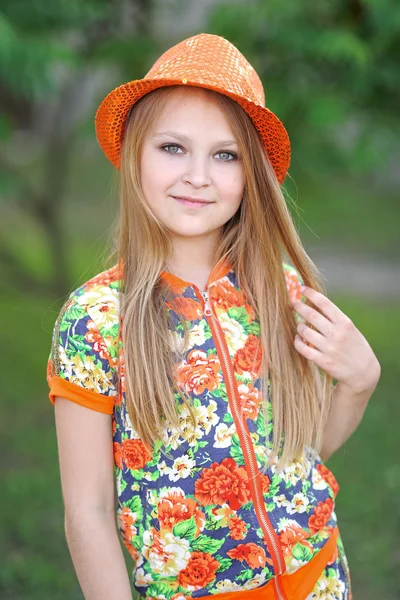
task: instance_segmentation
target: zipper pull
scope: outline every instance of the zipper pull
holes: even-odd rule
[[[205,304],[204,309],[204,314],[207,316],[212,316],[212,311],[211,311],[209,303],[208,290],[204,290],[206,291],[201,291],[202,296]]]

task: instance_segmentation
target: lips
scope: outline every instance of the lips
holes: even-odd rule
[[[205,206],[212,203],[212,202],[207,201],[200,199],[196,199],[184,197],[172,197],[182,204],[192,207],[200,207]]]

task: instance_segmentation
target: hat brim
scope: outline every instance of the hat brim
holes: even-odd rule
[[[245,110],[252,120],[260,136],[280,185],[283,183],[290,164],[291,149],[288,133],[279,118],[269,109],[219,87],[187,80],[184,84],[181,79],[141,79],[131,81],[120,86],[111,91],[100,104],[95,117],[95,126],[97,139],[104,153],[111,163],[118,169],[120,168],[121,149],[126,120],[131,109],[143,96],[158,88],[176,85],[185,85],[206,88],[223,94],[233,99]]]

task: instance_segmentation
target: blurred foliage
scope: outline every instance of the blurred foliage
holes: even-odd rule
[[[339,0],[335,2],[306,0],[259,0],[255,2],[218,5],[211,14],[209,31],[224,36],[238,46],[250,60],[263,81],[266,97],[266,105],[276,113],[286,126],[296,153],[295,159],[300,170],[314,176],[316,170],[325,172],[339,168],[352,173],[369,173],[384,167],[396,146],[400,127],[400,116],[398,108],[400,100],[400,4],[394,0]]]

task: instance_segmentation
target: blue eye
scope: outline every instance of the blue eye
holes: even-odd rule
[[[161,147],[162,150],[166,150],[168,148],[181,148],[180,146],[173,144],[169,144]],[[176,152],[169,152],[168,150],[168,153],[172,154],[176,154]]]
[[[220,151],[222,152],[217,153],[221,155],[222,154],[228,155],[232,157],[231,159],[224,161],[225,162],[230,162],[237,159],[237,155],[235,153],[224,151]]]
[[[221,151],[216,154],[219,155],[227,155],[232,158],[230,158],[226,160],[222,158],[222,162],[231,162],[235,160],[238,158],[236,154],[232,152],[225,151]],[[182,149],[182,147],[176,144],[167,144],[162,146],[161,145],[161,150],[165,150],[167,153],[172,154],[178,154],[178,152],[170,152],[169,148]]]

